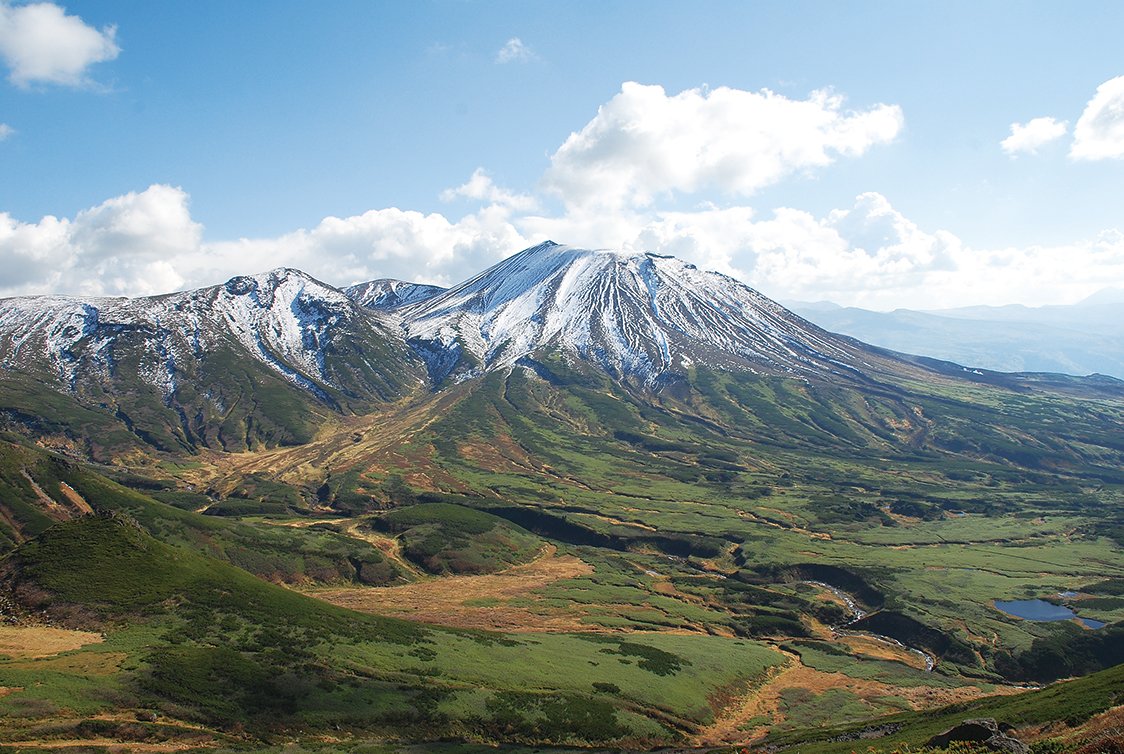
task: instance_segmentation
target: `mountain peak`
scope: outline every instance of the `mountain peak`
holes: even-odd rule
[[[345,294],[361,307],[381,311],[389,310],[430,298],[446,290],[442,287],[393,279],[383,278],[353,285],[342,289]]]
[[[521,251],[460,285],[402,309],[408,339],[429,359],[431,374],[438,380],[473,363],[485,369],[509,366],[541,349],[557,348],[601,365],[614,375],[636,377],[651,384],[665,374],[700,362],[721,368],[800,374],[846,371],[858,360],[854,344],[823,332],[747,286],[720,273],[705,272],[677,258],[632,250],[586,249],[547,242]]]

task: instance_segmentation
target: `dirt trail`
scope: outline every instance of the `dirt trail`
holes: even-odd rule
[[[743,728],[750,720],[760,716],[765,716],[772,720],[776,716],[779,693],[771,693],[767,695],[768,690],[778,685],[786,688],[785,679],[801,666],[799,658],[794,655],[784,653],[788,659],[787,664],[771,668],[764,684],[754,689],[724,709],[717,715],[714,723],[698,731],[691,741],[691,745],[695,747],[715,746],[749,740],[750,736]]]
[[[360,528],[365,522],[356,520],[343,529],[347,535],[372,545],[391,561],[405,572],[415,579],[422,579],[429,578],[429,574],[427,574],[406,558],[402,553],[398,539],[391,537],[381,536],[369,531],[364,531]]]
[[[307,528],[320,524],[340,525],[343,534],[371,545],[377,549],[403,571],[414,579],[432,578],[404,556],[396,538],[380,535],[372,531],[360,528],[368,521],[364,519],[357,520],[350,518],[319,518],[299,521],[278,521],[262,520],[265,524],[290,528]]]
[[[529,596],[535,590],[559,580],[587,575],[593,572],[593,568],[574,556],[558,556],[555,546],[547,546],[535,561],[494,574],[475,576],[453,576],[426,580],[402,586],[382,588],[371,587],[320,589],[309,591],[316,597],[354,610],[448,626],[522,632],[588,631],[595,627],[580,623],[581,614],[569,609],[557,609],[539,612],[506,604],[510,599]]]

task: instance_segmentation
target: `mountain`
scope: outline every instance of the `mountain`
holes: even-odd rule
[[[717,368],[799,376],[855,372],[877,356],[856,342],[831,335],[734,279],[712,272],[705,272],[675,258],[653,254],[581,249],[548,242],[518,253],[461,284],[398,310],[408,341],[427,359],[432,377],[438,381],[455,372],[461,378],[486,370],[509,366],[543,349],[556,349],[599,365],[614,376],[635,378],[651,386],[667,375],[699,364]]]
[[[350,298],[362,307],[379,311],[389,310],[397,307],[431,298],[447,289],[437,286],[415,283],[392,279],[379,279],[346,287],[341,290]]]
[[[419,385],[413,359],[377,315],[356,304],[344,294],[296,270],[280,269],[258,275],[234,277],[225,284],[193,291],[136,299],[84,299],[43,296],[0,300],[0,365],[5,375],[0,405],[8,413],[30,415],[27,399],[43,385],[57,393],[54,405],[65,399],[69,419],[40,406],[39,418],[55,419],[63,434],[82,433],[71,425],[89,411],[113,417],[144,442],[164,450],[215,447],[233,450],[273,444],[289,444],[308,440],[315,422],[309,412],[341,411],[394,400]]]
[[[900,309],[890,312],[877,312],[825,303],[792,303],[792,309],[822,327],[895,351],[928,356],[978,368],[1009,372],[1054,372],[1074,375],[1101,374],[1124,378],[1124,305],[1110,289],[1088,300],[1070,306],[1046,306],[1033,308],[1017,305],[998,307],[981,306],[931,311]]]
[[[822,741],[828,727],[879,733],[876,719],[1096,671],[1114,659],[1124,630],[1124,442],[1124,383],[1105,377],[998,373],[886,350],[827,332],[731,279],[656,255],[585,250],[549,243],[528,249],[448,291],[383,280],[339,291],[292,270],[279,270],[196,291],[134,300],[15,299],[0,304],[0,647],[80,647],[64,655],[0,657],[0,744],[35,751],[45,741],[167,743],[167,747],[290,745],[362,747],[389,741],[703,749],[800,741],[849,750],[849,740]],[[1083,720],[1113,702],[1100,681],[1065,710],[1044,707],[1022,721]],[[1006,603],[1039,600],[1075,618],[1048,623],[1004,613]],[[934,719],[894,720],[918,743]],[[1057,728],[1027,731],[1051,739]]]
[[[734,279],[655,254],[580,249],[548,242],[522,251],[452,289],[382,279],[338,290],[291,268],[233,278],[225,284],[191,291],[137,299],[82,299],[45,296],[0,300],[0,416],[52,446],[105,461],[145,447],[168,453],[204,449],[238,450],[308,442],[328,415],[364,414],[410,395],[424,395],[428,370],[430,388],[518,365],[540,366],[553,354],[593,365],[606,374],[650,389],[673,384],[700,368],[872,387],[887,382],[931,379],[935,370],[960,378],[1017,383],[1021,380],[906,358],[823,330]]]

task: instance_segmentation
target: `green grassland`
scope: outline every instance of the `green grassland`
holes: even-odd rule
[[[292,730],[338,728],[369,735],[398,736],[407,724],[410,737],[457,734],[482,740],[568,741],[572,743],[669,740],[713,719],[708,697],[725,686],[754,684],[784,657],[754,641],[655,634],[621,636],[503,635],[431,628],[351,612],[267,583],[220,561],[154,540],[134,522],[118,514],[86,517],[54,526],[14,551],[1,565],[3,589],[31,611],[48,613],[60,621],[103,628],[108,640],[57,658],[0,662],[0,686],[22,687],[21,692],[0,697],[0,731],[9,741],[46,736],[44,717],[70,719],[74,728],[84,716],[112,709],[155,709],[172,719],[203,724],[221,734],[241,730],[266,738]]]
[[[393,510],[372,520],[372,524],[380,530],[396,535],[404,555],[431,574],[457,574],[490,573],[528,561],[543,548],[543,540],[499,517],[470,508],[448,503],[423,503]]]
[[[8,741],[32,738],[59,712],[73,728],[99,711],[154,708],[169,720],[204,726],[217,746],[244,732],[258,743],[338,728],[359,740],[436,739],[537,744],[653,746],[687,741],[786,663],[833,678],[831,688],[784,687],[778,695],[777,742],[808,741],[803,730],[901,713],[912,746],[946,718],[905,715],[915,691],[941,694],[1088,674],[1116,661],[1124,628],[1124,440],[1124,401],[1117,391],[1078,381],[1054,384],[1004,378],[970,384],[923,373],[880,374],[854,385],[696,370],[655,390],[616,381],[556,354],[545,354],[533,366],[447,387],[439,409],[419,398],[400,442],[385,446],[378,423],[278,455],[263,449],[281,439],[242,439],[263,460],[214,469],[215,486],[188,489],[178,478],[205,479],[212,459],[176,451],[128,471],[92,468],[12,442],[0,446],[0,539],[9,586],[21,604],[103,628],[108,640],[61,657],[110,654],[87,665],[113,671],[87,676],[51,659],[0,663],[0,685],[24,689],[0,698]],[[412,624],[344,610],[266,583],[374,589],[468,574],[495,574],[533,561],[548,549],[586,564],[589,572],[476,604],[546,618],[564,615],[589,633],[493,633]],[[814,580],[844,591],[871,616],[848,630],[891,636],[937,660],[931,673],[892,654],[866,655],[831,630],[853,616]],[[1062,599],[1106,629],[1019,620],[994,608],[995,599]],[[56,525],[34,487],[55,496],[64,482],[104,515]],[[949,715],[993,709],[1028,723],[1057,700],[1044,696],[963,707]],[[1060,711],[1112,703],[1100,691],[1112,673],[1056,702]],[[801,743],[799,751],[849,751],[841,743]],[[861,694],[847,682],[880,684],[884,691]],[[741,720],[744,731],[770,718]]]
[[[773,378],[752,378],[699,371],[684,385],[651,397],[560,359],[545,359],[548,381],[524,371],[490,375],[414,443],[432,448],[433,463],[451,475],[463,503],[503,516],[547,538],[577,547],[669,557],[685,591],[701,597],[710,613],[691,615],[691,620],[768,636],[767,624],[794,629],[813,608],[794,594],[782,605],[775,588],[811,563],[842,568],[882,595],[880,607],[938,632],[959,649],[937,665],[942,672],[996,680],[995,648],[1019,652],[1041,637],[1074,633],[1073,626],[1024,622],[995,610],[993,600],[1057,596],[1124,573],[1116,532],[1121,508],[1122,444],[1116,431],[1124,417],[1120,400],[981,385],[885,384],[864,392]],[[485,468],[463,448],[511,443],[542,464],[538,471],[508,463]],[[768,587],[755,605],[698,574],[701,567]],[[1079,607],[1081,616],[1112,623],[1124,620],[1122,603],[1095,600]],[[634,594],[584,592],[585,601],[659,606],[659,597]],[[560,585],[546,594],[578,601]],[[615,625],[628,611],[615,610]]]

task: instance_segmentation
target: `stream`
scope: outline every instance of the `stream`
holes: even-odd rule
[[[830,627],[834,636],[853,636],[871,638],[877,641],[901,648],[923,659],[926,672],[932,672],[936,663],[935,657],[920,649],[906,645],[894,638],[866,631],[850,630],[846,628],[864,618],[869,614],[860,607],[855,599],[848,593],[834,586],[820,581],[807,580],[800,582],[827,590],[843,602],[851,618],[847,622],[839,626]]]

